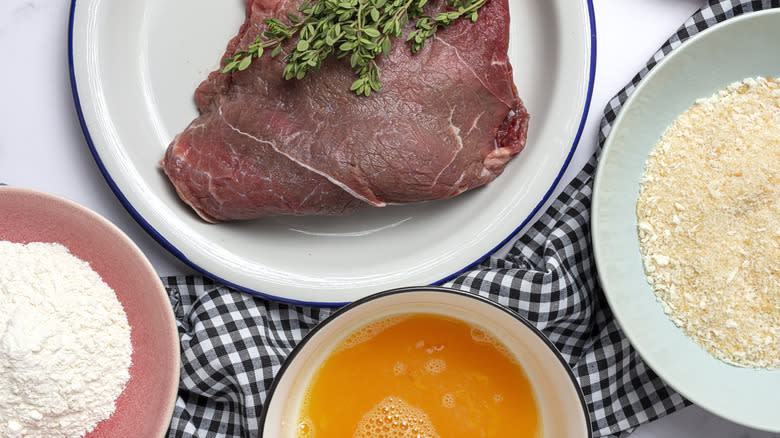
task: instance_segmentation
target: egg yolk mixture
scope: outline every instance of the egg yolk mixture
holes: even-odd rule
[[[414,314],[392,317],[372,323],[351,335],[332,353],[315,374],[307,389],[296,426],[297,438],[442,437],[536,437],[540,435],[540,421],[531,386],[522,368],[500,343],[484,331],[461,321],[437,315]]]

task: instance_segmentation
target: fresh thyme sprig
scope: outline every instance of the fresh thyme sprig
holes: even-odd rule
[[[437,13],[436,18],[428,15],[420,16],[417,20],[415,26],[415,30],[408,34],[406,40],[411,42],[411,51],[415,53],[422,49],[427,39],[431,37],[438,31],[439,27],[447,27],[462,17],[467,16],[475,23],[478,19],[478,9],[482,7],[487,0],[451,0],[447,2],[454,10]]]
[[[375,60],[379,56],[390,52],[393,38],[401,37],[404,26],[410,20],[416,20],[415,29],[407,35],[411,51],[417,53],[424,45],[426,40],[431,37],[441,28],[451,25],[458,19],[465,16],[476,22],[479,10],[488,0],[447,0],[448,10],[439,13],[434,17],[423,14],[423,9],[429,0],[307,0],[297,9],[300,14],[288,14],[289,24],[275,18],[264,19],[267,27],[247,49],[235,52],[233,56],[225,60],[222,73],[242,71],[248,68],[254,58],[260,58],[270,48],[272,57],[278,56],[282,49],[282,43],[297,36],[297,43],[285,57],[286,62],[283,72],[284,79],[303,79],[312,69],[318,70],[324,60],[333,55],[339,58],[349,57],[350,66],[358,77],[349,88],[357,94],[366,96],[382,87],[379,69]]]

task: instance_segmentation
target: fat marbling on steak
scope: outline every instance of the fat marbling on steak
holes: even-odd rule
[[[161,165],[180,197],[206,221],[215,222],[278,215],[340,215],[371,206],[377,207],[449,198],[492,181],[524,146],[529,116],[516,91],[507,54],[509,33],[508,0],[489,0],[480,11],[478,23],[464,18],[430,38],[423,49],[414,55],[402,38],[396,39],[390,53],[377,59],[384,88],[365,98],[348,90],[355,76],[347,62],[332,57],[302,80],[283,80],[284,52],[276,58],[266,56],[253,62],[247,70],[233,74],[211,73],[194,93],[200,115],[170,143]],[[263,20],[296,12],[301,0],[247,0],[246,20],[228,45],[225,58],[248,46],[265,27]],[[428,7],[435,11],[447,8],[443,0],[435,0]]]

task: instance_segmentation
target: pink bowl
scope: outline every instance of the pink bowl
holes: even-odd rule
[[[133,350],[129,381],[116,403],[116,410],[110,418],[100,423],[87,437],[163,437],[169,426],[178,388],[179,374],[179,341],[173,313],[166,291],[150,262],[132,241],[116,226],[94,212],[70,200],[29,189],[0,186],[0,239],[19,243],[38,242],[56,242],[64,245],[77,257],[88,262],[114,290],[126,313],[131,327],[131,339]]]

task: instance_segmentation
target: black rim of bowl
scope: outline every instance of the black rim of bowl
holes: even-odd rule
[[[593,438],[590,416],[583,392],[572,370],[555,345],[532,323],[515,312],[485,297],[464,291],[440,286],[415,286],[390,289],[372,294],[355,301],[340,308],[319,323],[303,337],[283,362],[275,377],[266,397],[259,423],[260,427],[260,436],[263,437],[268,410],[279,383],[292,362],[306,344],[325,326],[338,317],[354,308],[375,300],[392,295],[420,292],[431,292],[446,293],[476,300],[493,307],[511,316],[531,331],[544,343],[557,359],[569,377],[579,399],[587,429],[587,438]]]

